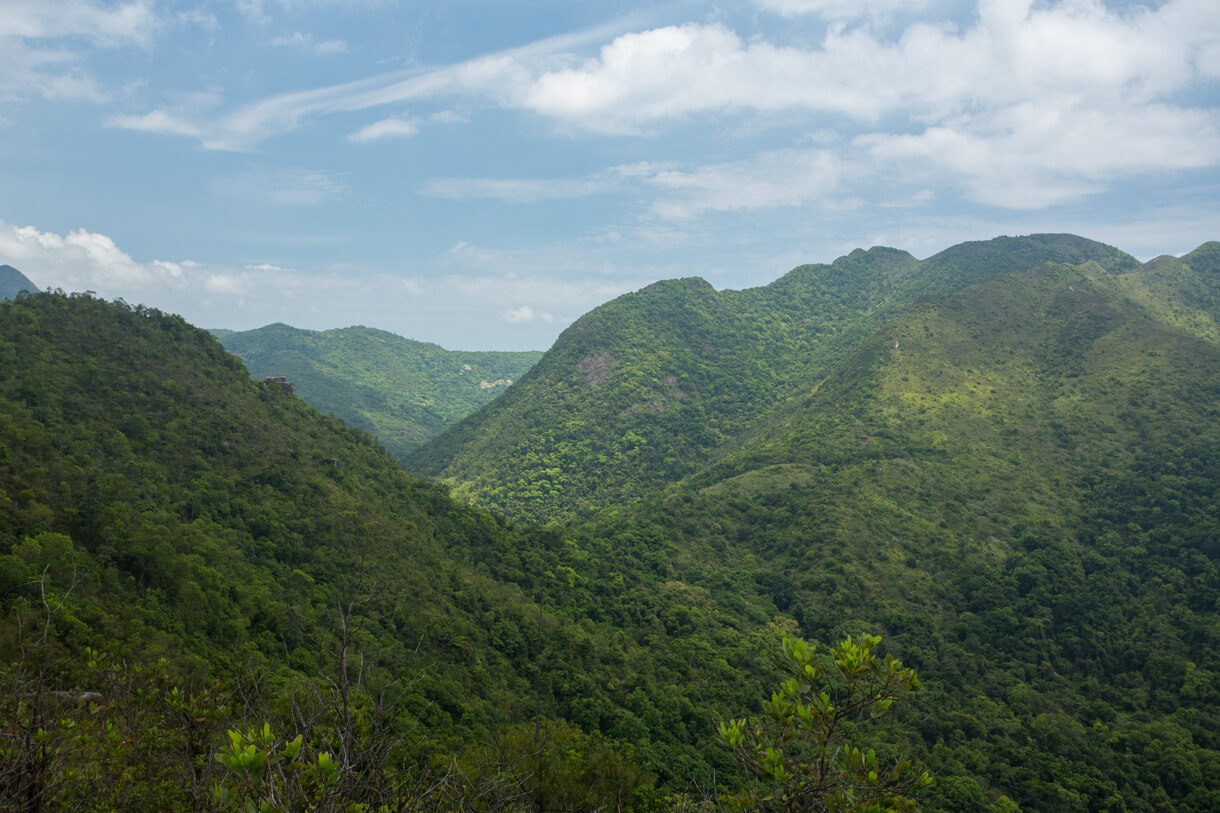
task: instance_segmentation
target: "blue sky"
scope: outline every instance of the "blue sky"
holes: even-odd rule
[[[43,287],[88,290],[177,312],[200,326],[245,329],[279,321],[316,330],[362,323],[454,349],[545,349],[572,320],[602,302],[661,278],[701,275],[719,289],[764,285],[800,263],[828,262],[857,247],[888,244],[924,257],[965,239],[1066,230],[1116,245],[1142,258],[1185,252],[1220,235],[1220,18],[1213,0],[1157,2],[1070,0],[679,0],[669,3],[448,0],[0,0],[0,257]]]

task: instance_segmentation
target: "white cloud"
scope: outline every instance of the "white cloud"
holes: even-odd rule
[[[897,13],[909,13],[921,11],[929,5],[929,0],[754,0],[758,6],[786,17],[792,17],[809,14],[832,20],[846,20],[864,17],[882,17]]]
[[[204,280],[203,287],[207,293],[229,296],[238,296],[248,293],[251,288],[250,281],[242,275],[219,273],[207,276]]]
[[[921,167],[947,175],[971,200],[1013,207],[1038,207],[1079,199],[1133,174],[1215,166],[1219,109],[1207,101],[1206,83],[1220,77],[1220,19],[1211,0],[1170,0],[1155,8],[1125,5],[1116,11],[1095,0],[979,0],[976,15],[960,26],[929,16],[891,35],[841,23],[850,13],[910,17],[912,6],[884,0],[765,0],[766,7],[788,14],[807,13],[835,20],[815,46],[780,45],[763,37],[744,38],[726,25],[694,23],[625,32],[613,26],[544,40],[432,70],[401,72],[265,98],[227,112],[167,108],[110,119],[114,126],[193,137],[211,149],[249,150],[265,139],[293,130],[305,120],[424,100],[456,101],[466,116],[480,105],[527,111],[550,120],[568,133],[654,134],[674,121],[700,116],[781,117],[839,137],[823,141],[824,152],[794,148],[710,166],[647,174],[635,181],[660,193],[653,211],[669,218],[693,217],[703,212],[806,204],[841,186],[843,176],[914,178]],[[425,186],[426,193],[457,199],[492,198],[514,202],[569,198],[612,191],[628,176],[588,176],[572,179],[438,179]],[[391,116],[349,134],[352,143],[418,135],[421,120]],[[785,177],[779,165],[792,158],[798,182]]]
[[[537,312],[527,304],[523,306],[509,310],[504,313],[504,320],[511,323],[527,323],[537,321],[548,323],[553,322],[553,315],[547,312]]]
[[[1138,110],[1075,109],[1069,102],[1048,98],[1043,105],[1022,104],[1000,112],[990,119],[966,117],[910,135],[869,135],[858,140],[874,157],[888,166],[888,170],[913,182],[930,180],[944,173],[964,186],[968,199],[981,203],[1012,208],[1039,208],[1080,199],[1101,190],[1108,180],[1143,172],[1203,168],[1220,163],[1220,121],[1215,113],[1151,105]]]
[[[292,47],[312,52],[319,55],[332,55],[347,52],[347,42],[340,39],[316,40],[312,34],[306,34],[298,31],[287,37],[276,37],[269,40],[270,45],[278,47]]]
[[[743,42],[736,33],[719,24],[688,24],[623,35],[602,48],[598,57],[562,69],[543,72],[511,100],[516,105],[590,129],[625,132],[661,120],[698,113],[748,109],[767,112],[794,109],[843,115],[866,122],[899,111],[931,118],[968,108],[993,109],[1054,94],[1072,93],[1096,98],[1098,105],[1141,103],[1181,88],[1197,76],[1191,54],[1217,39],[1216,27],[1200,0],[1178,0],[1153,13],[1145,10],[1122,16],[1085,0],[1034,8],[1024,0],[983,0],[976,24],[965,30],[927,22],[910,25],[895,42],[858,29],[830,28],[819,49],[777,46],[762,40]]]
[[[418,121],[410,118],[391,117],[371,124],[348,136],[348,141],[355,143],[365,143],[392,138],[402,138],[416,136],[419,132],[420,126]]]
[[[80,229],[62,235],[51,232],[44,232],[32,226],[15,226],[0,220],[0,255],[3,261],[27,273],[45,287],[56,287],[71,291],[95,290],[116,295],[150,286],[176,283],[183,278],[185,264],[165,261],[138,262],[119,248],[109,236]]]
[[[88,48],[148,47],[162,22],[155,13],[152,0],[106,3],[89,0],[5,0],[0,9],[0,99],[14,100],[37,96],[53,99],[80,99],[103,102],[108,95],[83,67],[83,58]]]
[[[84,38],[95,45],[107,47],[133,44],[148,45],[159,23],[150,0],[143,0],[114,4],[99,3],[86,0],[6,0],[0,20],[0,38],[14,37],[29,40],[45,40],[72,37]]]

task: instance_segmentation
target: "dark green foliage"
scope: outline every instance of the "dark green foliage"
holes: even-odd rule
[[[1217,809],[1220,540],[1220,347],[1211,335],[1217,254],[1212,243],[1181,259],[1140,266],[1116,251],[1070,237],[1037,237],[969,244],[922,263],[891,249],[856,252],[833,265],[798,269],[766,289],[718,293],[696,280],[665,283],[589,314],[530,373],[459,432],[498,478],[515,465],[520,513],[545,513],[572,495],[574,509],[600,507],[576,525],[518,526],[456,503],[439,487],[407,477],[373,440],[276,387],[263,387],[209,337],[170,316],[81,297],[35,296],[0,305],[0,599],[6,738],[27,770],[0,775],[5,793],[29,774],[66,806],[84,797],[115,809],[185,809],[207,799],[229,731],[272,730],[281,744],[302,734],[303,767],[328,752],[350,768],[341,801],[393,805],[433,793],[434,810],[480,797],[488,810],[546,799],[567,807],[677,808],[736,790],[733,756],[716,742],[713,719],[760,715],[771,653],[784,636],[830,641],[883,633],[889,651],[919,672],[925,691],[891,710],[877,758],[906,753],[938,776],[923,802],[933,811]],[[63,705],[89,690],[103,695],[100,707]],[[1025,263],[1042,251],[1073,261],[1080,265]]]
[[[275,324],[251,331],[212,331],[227,349],[241,357],[255,379],[285,375],[293,384],[297,395],[322,412],[331,413],[375,436],[390,453],[400,458],[500,394],[539,360],[541,352],[477,352],[447,351],[436,345],[407,339],[388,332],[362,327],[314,332]]]
[[[24,748],[16,777],[39,776],[37,810],[85,793],[80,764],[107,766],[77,742],[90,708],[68,717],[46,697],[99,692],[106,709],[129,717],[153,687],[124,680],[108,689],[83,665],[94,651],[144,672],[157,663],[159,697],[177,686],[192,698],[213,689],[229,697],[217,719],[242,731],[270,720],[275,732],[301,733],[310,754],[333,753],[357,784],[342,789],[352,801],[404,785],[411,760],[442,760],[518,721],[562,713],[571,698],[562,681],[576,668],[603,687],[636,647],[606,630],[532,603],[514,583],[493,581],[473,560],[507,550],[545,552],[550,543],[531,528],[518,530],[451,501],[440,488],[404,475],[391,457],[366,434],[320,414],[282,388],[252,381],[241,363],[207,334],[158,311],[102,302],[85,295],[40,294],[0,305],[0,588],[2,675],[12,705],[4,714]],[[125,810],[190,807],[174,748],[193,733],[168,709],[155,703],[141,726],[125,722],[146,761],[135,786],[115,781],[109,802]],[[589,695],[619,717],[618,698],[604,690]],[[29,790],[16,780],[0,787],[9,803]],[[221,745],[219,723],[208,730],[209,748]],[[538,669],[542,632],[551,662]]]

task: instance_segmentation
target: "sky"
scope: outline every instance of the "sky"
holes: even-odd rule
[[[0,0],[0,262],[16,266],[38,286],[95,293],[178,313],[201,327],[247,330],[277,321],[317,330],[360,324],[467,351],[545,349],[576,318],[609,299],[664,278],[701,276],[720,290],[765,285],[799,264],[830,262],[858,247],[893,246],[923,258],[962,241],[1041,232],[1071,232],[1120,247],[1142,259],[1185,252],[1220,236],[1220,19],[1215,0],[678,0],[660,3],[563,0]]]

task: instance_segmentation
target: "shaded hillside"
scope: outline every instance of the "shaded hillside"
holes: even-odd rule
[[[0,677],[6,687],[0,721],[7,761],[0,769],[0,807],[28,794],[85,809],[163,810],[208,807],[225,730],[269,723],[276,732],[302,732],[308,748],[334,753],[344,767],[344,798],[387,804],[431,771],[464,770],[447,780],[438,806],[491,790],[567,794],[569,809],[588,809],[637,790],[646,804],[654,777],[677,785],[712,772],[695,747],[708,745],[711,723],[674,684],[683,667],[660,664],[618,623],[572,616],[565,607],[568,582],[554,560],[566,543],[558,532],[512,527],[449,499],[441,488],[410,477],[365,433],[317,412],[281,387],[252,381],[241,363],[206,333],[159,311],[105,303],[87,296],[39,295],[0,305]],[[611,730],[625,716],[632,692],[664,698],[677,717],[665,717],[665,733],[631,746],[594,738],[559,720],[583,702],[601,709]],[[517,566],[493,579],[485,559],[511,556]],[[552,752],[565,765],[562,783],[549,772]],[[64,709],[64,698],[89,697],[91,705]],[[535,773],[512,768],[528,752]],[[761,672],[751,656],[740,679]],[[649,629],[650,610],[632,628]]]
[[[37,292],[39,290],[36,285],[17,269],[7,265],[0,265],[0,300],[13,298],[21,291]]]
[[[457,496],[517,518],[545,521],[627,502],[699,470],[724,446],[787,400],[814,387],[867,336],[927,291],[959,289],[991,274],[1024,269],[1047,261],[1096,261],[1117,272],[1135,268],[1137,261],[1111,247],[1069,235],[1039,235],[963,244],[920,263],[907,252],[884,248],[856,251],[828,265],[800,266],[770,285],[750,290],[717,292],[701,279],[662,282],[607,303],[578,320],[513,390],[409,456],[406,467],[450,484]]]
[[[392,454],[400,458],[500,394],[543,356],[541,352],[478,352],[448,351],[436,345],[410,340],[388,332],[361,327],[321,331],[302,330],[278,323],[255,330],[241,332],[212,330],[228,350],[240,356],[256,379],[272,376],[288,376],[299,396],[319,410],[331,413],[377,437]]]

